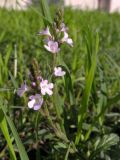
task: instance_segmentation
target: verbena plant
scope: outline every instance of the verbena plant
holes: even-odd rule
[[[10,80],[14,86],[15,90],[15,94],[8,90],[6,96],[1,93],[0,106],[0,124],[2,132],[7,142],[0,154],[1,158],[5,156],[5,151],[8,145],[10,154],[8,156],[11,160],[19,159],[23,160],[32,159],[32,156],[28,158],[28,155],[31,150],[35,149],[36,155],[36,160],[43,159],[66,159],[84,160],[105,159],[110,159],[109,149],[119,142],[119,137],[115,134],[111,133],[110,128],[104,125],[105,115],[110,106],[117,102],[120,97],[120,93],[111,98],[109,98],[106,84],[104,78],[104,72],[98,55],[99,49],[99,36],[98,32],[94,32],[88,28],[82,32],[82,36],[83,46],[81,47],[85,55],[78,56],[77,47],[72,39],[68,37],[68,32],[70,32],[64,23],[63,14],[62,10],[57,10],[54,20],[53,20],[49,11],[49,8],[45,0],[41,0],[41,7],[45,30],[40,32],[35,36],[39,36],[41,40],[41,48],[45,58],[43,58],[39,61],[33,56],[29,62],[29,65],[24,68],[20,64],[23,60],[21,48],[19,49],[20,55],[20,59],[17,58],[18,53],[17,52],[16,46],[14,46],[14,62],[10,64],[13,68],[13,72],[8,71],[8,63],[11,51],[11,46],[10,44],[6,50],[6,55],[4,59],[0,56],[0,70],[1,74],[0,81],[0,85],[3,86],[5,81],[11,88],[11,84],[8,80],[8,74]],[[70,54],[73,49],[73,59],[71,60],[72,64],[70,70],[67,64],[67,59],[63,58],[65,54]],[[76,72],[77,65],[79,65],[81,74]],[[22,83],[21,88],[17,88],[21,81]],[[14,97],[12,103],[8,102]],[[13,119],[18,129],[16,130]],[[68,45],[68,48],[64,48],[64,45]],[[27,107],[21,107],[21,105],[29,106]],[[18,70],[17,64],[21,68]],[[23,141],[23,144],[20,139],[21,137]],[[27,147],[25,151],[24,145]],[[74,51],[74,46],[77,50]],[[14,106],[19,105],[19,108]],[[19,82],[16,81],[18,77]]]

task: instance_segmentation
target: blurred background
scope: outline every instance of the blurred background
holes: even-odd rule
[[[88,9],[89,10],[97,10],[97,9],[106,11],[111,12],[120,12],[120,0],[48,0],[49,3],[53,4],[61,2],[66,6],[70,6],[74,8],[78,8],[84,10]],[[25,9],[30,5],[39,3],[40,0],[1,0],[0,3],[0,7],[21,9]]]

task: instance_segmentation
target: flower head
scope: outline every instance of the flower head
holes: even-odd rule
[[[64,32],[64,36],[61,41],[63,42],[61,43],[65,42],[71,46],[73,47],[73,40],[72,39],[68,37],[68,33],[66,32]]]
[[[66,73],[67,72],[63,71],[61,67],[55,67],[54,70],[54,75],[60,77],[65,75]]]
[[[47,45],[44,45],[45,48],[50,52],[54,53],[58,53],[60,49],[59,50],[58,43],[59,42],[55,42],[50,40],[51,41],[48,41]]]
[[[29,108],[33,108],[35,110],[39,110],[41,107],[43,103],[43,98],[39,95],[41,94],[35,94],[37,95],[33,95],[29,97],[30,101],[28,102],[28,106]]]
[[[18,96],[22,97],[25,92],[28,91],[28,88],[25,81],[18,90],[17,93]]]
[[[39,33],[39,35],[47,36],[52,37],[48,26],[47,28]]]
[[[40,82],[40,86],[42,95],[47,95],[45,94],[52,95],[53,93],[53,91],[52,90],[54,86],[53,83],[48,83],[48,80],[43,80]]]

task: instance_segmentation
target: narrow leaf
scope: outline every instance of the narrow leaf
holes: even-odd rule
[[[3,111],[8,124],[9,124],[9,126],[15,139],[19,152],[21,160],[29,160],[29,159],[26,152],[24,147],[19,136],[17,131],[11,118],[7,115],[6,110],[6,106],[2,106],[2,109]]]
[[[3,134],[7,142],[9,148],[11,160],[17,160],[16,157],[13,146],[11,140],[8,129],[6,120],[4,116],[4,114],[1,108],[0,110],[0,126]]]

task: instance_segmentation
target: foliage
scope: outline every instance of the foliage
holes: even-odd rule
[[[0,113],[1,117],[0,121],[1,131],[0,136],[4,135],[9,147],[10,155],[8,154],[4,140],[0,141],[0,149],[1,150],[0,158],[10,157],[7,159],[19,159],[24,160],[29,158],[31,160],[34,154],[35,160],[44,159],[49,160],[56,159],[63,160],[72,159],[79,160],[116,159],[112,155],[119,154],[119,150],[117,151],[120,145],[119,138],[119,126],[120,112],[119,108],[120,102],[120,80],[119,82],[120,74],[120,58],[119,54],[120,50],[120,23],[120,16],[117,14],[113,14],[94,12],[84,12],[76,10],[72,10],[68,8],[64,10],[65,21],[69,27],[69,32],[74,40],[74,46],[72,49],[66,45],[62,45],[62,52],[58,57],[57,62],[63,67],[66,72],[65,78],[57,80],[54,90],[54,94],[50,99],[50,101],[44,104],[39,111],[36,112],[28,109],[26,96],[19,98],[16,93],[18,87],[28,76],[29,68],[32,58],[36,58],[40,69],[47,78],[48,74],[47,70],[51,68],[51,61],[53,60],[51,54],[47,53],[43,47],[42,38],[38,34],[38,33],[44,25],[50,25],[54,17],[50,18],[54,13],[54,8],[51,9],[51,16],[46,3],[42,1],[42,9],[38,8],[33,8],[26,11],[7,11],[3,9],[0,10],[0,65]],[[112,146],[116,145],[116,153]]]

